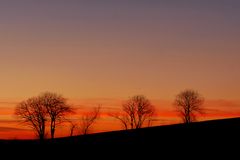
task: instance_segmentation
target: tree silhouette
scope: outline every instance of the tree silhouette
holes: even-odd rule
[[[29,99],[18,104],[15,109],[15,115],[24,120],[25,123],[31,126],[36,133],[38,137],[41,141],[44,140],[45,136],[45,128],[47,117],[47,111],[45,107],[41,105],[39,98],[35,97],[31,98],[29,98]]]
[[[77,125],[77,124],[72,121],[69,121],[70,125],[70,136],[71,138],[74,134],[74,130],[76,129]]]
[[[122,123],[125,128],[125,129],[132,128],[130,129],[135,129],[142,128],[145,122],[150,120],[153,117],[155,110],[154,106],[151,103],[145,96],[141,95],[138,95],[134,96],[125,102],[122,107],[123,113],[121,114],[112,114],[111,116],[117,119]]]
[[[37,97],[30,98],[26,101],[24,101],[17,105],[15,110],[15,114],[19,117],[24,120],[24,122],[31,126],[37,134],[40,140],[43,140],[45,136],[45,130],[46,122],[49,117],[50,121],[50,125],[51,137],[53,140],[56,127],[59,124],[63,121],[66,114],[68,113],[72,113],[73,111],[72,107],[66,104],[66,99],[59,95],[54,93],[46,92]]]
[[[113,117],[114,118],[115,118],[120,121],[123,126],[125,130],[128,130],[128,121],[129,123],[128,116],[126,114],[116,113],[109,113],[109,116]]]
[[[46,108],[48,115],[50,118],[50,126],[51,138],[54,139],[55,131],[56,127],[64,120],[66,114],[71,113],[73,112],[73,108],[69,105],[67,104],[66,99],[62,97],[62,96],[55,93],[46,92],[39,96],[39,97],[41,104]]]
[[[100,116],[100,112],[101,106],[100,106],[93,108],[93,111],[87,113],[81,117],[81,124],[80,129],[81,127],[81,133],[84,135],[88,134],[91,126],[93,125]]]
[[[182,118],[183,122],[187,124],[192,122],[195,121],[196,121],[197,114],[204,114],[204,110],[202,106],[204,102],[204,100],[197,91],[191,90],[186,90],[184,91],[183,91],[177,95],[175,100],[174,105],[179,113],[180,117]]]

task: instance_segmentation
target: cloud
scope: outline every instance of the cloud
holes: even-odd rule
[[[11,119],[13,120],[0,119],[0,123],[19,123],[19,121],[17,120]]]
[[[0,101],[0,105],[16,105],[20,102],[13,101]]]
[[[204,110],[206,113],[219,112],[224,112],[222,110],[216,109],[205,108]]]
[[[208,107],[212,107],[223,108],[227,109],[229,108],[233,108],[240,109],[240,101],[234,100],[226,100],[220,99],[222,100],[208,100],[204,103],[206,103],[205,105]]]
[[[30,129],[24,129],[12,127],[0,127],[0,132],[4,132],[15,131],[26,131]]]

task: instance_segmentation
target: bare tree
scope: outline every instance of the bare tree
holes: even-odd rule
[[[93,125],[100,116],[100,112],[101,106],[100,106],[93,108],[93,111],[92,111],[88,113],[87,113],[81,117],[81,124],[80,129],[81,127],[81,133],[84,135],[88,134],[91,126]]]
[[[77,124],[72,121],[69,121],[70,125],[70,136],[71,138],[74,134],[74,130],[76,129],[77,125]]]
[[[175,100],[174,104],[177,110],[177,113],[178,111],[181,118],[182,118],[183,122],[187,124],[192,122],[197,120],[196,119],[197,114],[204,114],[204,110],[202,106],[204,102],[204,100],[198,92],[193,90],[186,90],[184,91],[183,91],[177,95]]]
[[[56,127],[65,119],[65,115],[71,113],[73,113],[73,108],[69,105],[67,104],[67,100],[60,95],[59,95],[55,93],[46,92],[39,96],[39,99],[42,105],[46,108],[48,115],[50,118],[50,126],[51,138],[54,139],[55,131]]]
[[[136,95],[138,96],[134,96],[124,103],[122,107],[123,112],[121,115],[119,114],[112,115],[112,117],[114,117],[120,121],[125,127],[125,129],[132,128],[130,129],[135,129],[142,128],[145,122],[150,120],[153,117],[155,110],[154,106],[151,103],[145,96],[141,95]]]
[[[129,123],[128,116],[126,114],[116,113],[109,113],[109,116],[113,117],[114,118],[115,118],[120,121],[123,126],[125,130],[128,130],[128,121]]]
[[[149,118],[147,124],[148,127],[151,127],[153,124],[154,119],[153,118]]]
[[[47,112],[45,107],[41,105],[39,99],[34,97],[35,98],[31,98],[18,104],[15,109],[15,115],[24,120],[25,123],[31,126],[36,133],[38,137],[41,141],[44,140],[45,136],[45,128],[47,117]]]

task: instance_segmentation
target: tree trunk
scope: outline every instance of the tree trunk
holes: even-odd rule
[[[71,138],[73,136],[73,132],[74,128],[71,128],[70,135]]]
[[[55,120],[52,120],[51,123],[51,139],[54,139],[55,129]]]
[[[40,128],[39,137],[40,141],[43,141],[45,137],[45,121],[46,120],[42,119],[42,125],[41,123]]]

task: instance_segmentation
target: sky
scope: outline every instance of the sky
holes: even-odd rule
[[[189,88],[199,91],[207,100],[206,107],[215,112],[221,111],[222,118],[229,112],[240,113],[240,62],[240,2],[236,0],[152,0],[140,0],[122,1],[106,0],[99,1],[69,0],[43,0],[39,1],[23,0],[0,0],[0,7],[0,89],[0,118],[2,127],[0,134],[5,134],[8,126],[6,122],[13,119],[12,112],[16,104],[25,99],[45,91],[57,92],[63,95],[76,105],[87,106],[93,106],[99,103],[108,106],[113,102],[118,104],[110,107],[120,107],[123,100],[137,94],[143,94],[153,101],[157,101],[156,106],[160,103],[159,110],[170,112],[173,99],[180,91]],[[16,124],[10,127],[16,128]]]

